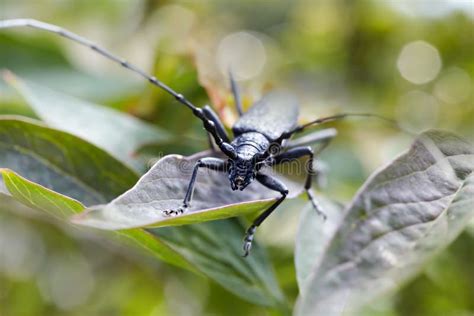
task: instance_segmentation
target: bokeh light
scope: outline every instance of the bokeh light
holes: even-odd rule
[[[236,80],[246,80],[257,76],[262,70],[266,61],[266,53],[265,48],[261,40],[254,35],[248,32],[238,32],[227,35],[220,41],[217,52],[217,59],[220,71],[226,75],[231,68]]]
[[[5,217],[1,217],[0,228],[0,271],[16,279],[25,279],[34,276],[41,266],[45,255],[45,249],[42,238],[34,229],[20,221],[9,219]]]
[[[436,78],[436,77],[441,69],[442,63],[438,50],[430,44],[424,41],[415,41],[407,44],[403,47],[398,57],[397,64],[398,69],[403,78],[415,84],[425,84]]]
[[[436,98],[430,94],[420,90],[413,90],[401,96],[398,103],[397,112],[397,119],[400,125],[412,132],[419,132],[435,127],[438,118],[439,108],[439,104]]]
[[[472,93],[473,83],[468,73],[462,69],[458,68],[452,68],[445,71],[436,83],[434,88],[434,92],[435,96],[444,102],[451,104],[456,104],[467,100],[471,93]]]
[[[48,258],[48,263],[46,273],[42,274],[39,280],[39,286],[41,293],[46,300],[48,300],[63,310],[69,310],[85,303],[94,290],[95,280],[90,265],[85,259],[75,254],[70,256],[64,255],[58,255]]]

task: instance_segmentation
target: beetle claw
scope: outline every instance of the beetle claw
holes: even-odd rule
[[[162,211],[163,216],[168,217],[174,217],[182,214],[187,211],[187,207],[186,206],[182,206],[176,209],[174,209],[166,210]]]
[[[243,246],[244,252],[243,257],[247,257],[249,254],[252,246],[252,242],[250,241],[245,241]]]
[[[256,229],[256,227],[255,225],[251,225],[248,229],[244,238],[244,242],[243,246],[244,252],[243,257],[247,257],[249,255],[252,245],[252,243]]]
[[[317,214],[322,217],[323,221],[326,221],[327,219],[327,215],[323,212],[319,210],[317,210]]]
[[[327,216],[324,211],[323,211],[321,206],[310,192],[311,191],[308,191],[308,195],[311,203],[317,214],[318,215],[322,217],[323,221],[326,221],[327,217]]]

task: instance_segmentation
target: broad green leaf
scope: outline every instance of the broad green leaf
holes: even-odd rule
[[[241,297],[257,304],[285,308],[283,296],[276,281],[263,249],[256,242],[251,258],[245,259],[241,257],[241,238],[245,228],[234,220],[228,220],[189,226],[150,230],[134,229],[115,231],[103,231],[106,237],[111,238],[143,250],[153,256],[174,265],[199,273],[206,275],[228,290]],[[45,212],[52,216],[67,221],[73,215],[82,211],[86,208],[79,202],[43,187],[26,179],[7,169],[0,169],[0,173],[3,177],[6,188],[14,199],[31,208]],[[0,202],[11,197],[0,193]]]
[[[85,207],[83,203],[94,203],[106,201],[119,194],[131,187],[138,177],[125,166],[98,148],[72,135],[35,124],[30,121],[0,118],[0,174],[3,179],[0,185],[0,192],[10,194],[18,201],[25,205],[47,213],[53,217],[68,221],[71,216],[83,211]],[[134,240],[143,240],[137,243],[142,247],[155,248],[154,254],[164,260],[192,270],[191,265],[185,261],[176,253],[145,232],[131,231],[121,232],[117,235],[134,236]],[[29,181],[4,168],[11,169],[28,177]]]
[[[83,140],[67,133],[51,129],[38,124],[33,121],[11,117],[0,117],[0,168],[7,168],[19,172],[35,183],[39,183],[48,188],[80,201],[86,205],[92,205],[109,201],[129,188],[136,182],[137,176],[124,165],[102,150]]]
[[[272,267],[267,261],[265,251],[256,242],[251,254],[246,258],[242,258],[242,238],[246,227],[242,226],[237,219],[228,219],[178,227],[169,227],[149,229],[148,231],[166,241],[170,247],[191,261],[210,277],[227,289],[256,304],[263,305],[276,306],[285,309],[283,296],[274,277]]]
[[[20,176],[11,170],[1,168],[0,173],[2,176],[4,184],[10,195],[23,204],[32,208],[43,211],[58,219],[67,220],[70,216],[83,210],[84,206],[78,201],[41,186]]]
[[[78,201],[56,192],[48,189],[38,184],[24,178],[12,171],[7,169],[0,169],[0,174],[3,178],[3,182],[10,196],[0,193],[5,201],[10,197],[26,206],[30,208],[44,212],[55,218],[68,223],[71,216],[83,211],[86,207]],[[108,237],[118,239],[137,247],[145,250],[152,255],[160,259],[192,271],[196,271],[194,267],[180,255],[171,249],[164,243],[147,232],[139,229],[116,232],[108,232]]]
[[[421,134],[414,143],[409,151],[370,177],[346,210],[344,218],[322,257],[313,259],[317,262],[305,284],[295,310],[295,315],[339,315],[343,312],[351,311],[373,300],[383,293],[394,289],[417,273],[428,260],[454,240],[474,216],[474,146],[451,133],[433,130]]]
[[[192,204],[189,210],[180,216],[171,217],[163,215],[163,211],[180,207],[190,180],[193,168],[197,160],[210,152],[204,152],[187,158],[176,155],[166,156],[155,164],[152,169],[143,176],[133,188],[106,205],[89,208],[87,212],[74,218],[75,223],[83,225],[105,229],[121,229],[137,227],[156,227],[188,224],[239,216],[265,210],[279,197],[279,193],[271,190],[254,181],[244,191],[233,191],[230,186],[227,174],[206,169],[200,169],[197,178]],[[301,191],[301,187],[297,183],[288,180],[286,182],[290,190],[289,198],[298,195]]]
[[[298,230],[296,238],[295,249],[295,264],[298,286],[301,293],[305,288],[305,283],[312,270],[318,263],[318,259],[321,259],[333,236],[340,224],[343,214],[343,206],[325,198],[319,197],[318,199],[321,204],[325,214],[327,215],[327,219],[323,220],[315,211],[312,205],[308,204],[302,211]]]
[[[0,193],[3,198],[10,198],[31,208],[68,222],[70,217],[85,210],[84,200],[91,201],[89,194],[100,197],[100,201],[106,201],[110,195],[122,193],[127,186],[131,187],[138,177],[125,166],[98,148],[72,135],[38,125],[28,121],[3,118],[0,122],[0,172],[1,178]],[[233,223],[221,222],[221,225],[212,224],[201,227],[174,227],[171,233],[161,235],[155,231],[151,232],[141,229],[132,229],[117,231],[101,231],[107,236],[146,250],[152,255],[167,262],[208,276],[235,294],[253,302],[265,305],[281,305],[282,297],[269,264],[261,248],[257,244],[253,254],[255,258],[248,260],[241,258],[241,240],[245,229]],[[222,257],[208,257],[204,260],[201,253],[194,248],[196,241],[205,248],[222,253]],[[218,244],[223,249],[216,249],[216,240],[222,239],[222,227],[230,227],[225,237],[229,245]],[[217,267],[226,267],[227,279],[217,272]],[[176,238],[183,241],[183,245],[176,245]],[[198,232],[206,230],[206,236]],[[65,196],[66,192],[75,198]],[[83,183],[88,184],[86,191]],[[189,231],[196,230],[196,235]],[[22,178],[18,173],[29,179]]]
[[[118,159],[139,170],[143,169],[143,163],[137,160],[135,151],[145,144],[169,141],[170,137],[165,131],[144,122],[130,115],[67,95],[29,81],[23,80],[10,74],[5,77],[9,83],[17,89],[40,118],[50,126],[78,136],[107,151]]]

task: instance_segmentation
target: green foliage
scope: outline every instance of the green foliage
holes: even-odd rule
[[[252,256],[241,259],[241,240],[248,223],[233,216],[250,218],[267,206],[275,196],[256,185],[236,196],[228,188],[225,176],[203,172],[191,213],[170,219],[162,219],[160,210],[180,204],[195,155],[209,147],[200,122],[170,97],[99,56],[64,39],[30,29],[0,31],[0,70],[5,81],[0,80],[0,315],[289,315],[296,305],[295,315],[327,315],[327,305],[346,307],[343,315],[471,315],[474,295],[472,196],[473,145],[454,135],[474,140],[474,114],[472,86],[474,75],[471,14],[446,4],[441,15],[437,1],[428,7],[376,1],[265,1],[93,1],[45,0],[40,4],[3,0],[1,18],[33,17],[66,27],[97,42],[142,67],[198,105],[212,104],[230,128],[235,116],[228,93],[227,81],[211,62],[219,61],[220,39],[233,32],[248,31],[264,44],[267,59],[262,71],[248,81],[239,81],[246,108],[266,90],[284,87],[297,94],[302,104],[302,121],[339,112],[371,112],[395,118],[406,128],[420,134],[425,128],[442,128],[456,133],[433,131],[422,133],[407,152],[392,162],[393,157],[413,143],[411,137],[373,121],[359,119],[348,123],[334,123],[339,135],[315,162],[329,181],[318,196],[329,218],[325,223],[297,197],[282,204],[258,231]],[[407,81],[397,70],[397,58],[406,43],[421,40],[431,44],[440,55],[443,67],[433,80],[422,85]],[[302,189],[296,178],[283,177],[295,197]],[[170,170],[176,181],[166,181],[165,169]]]
[[[30,179],[34,179],[37,183],[28,180],[7,169],[0,169],[6,191],[12,198],[28,207],[39,210],[67,222],[76,214],[85,211],[85,206],[76,200],[98,203],[107,200],[109,194],[119,195],[126,187],[130,187],[137,180],[132,171],[101,150],[72,135],[40,126],[26,121],[19,120],[3,119],[0,123],[0,139],[10,140],[2,143],[4,151],[0,158],[1,165],[14,169]],[[149,232],[142,229],[122,230],[116,233],[111,233],[109,237],[143,249],[152,255],[169,263],[197,272],[203,272],[234,293],[258,304],[269,305],[282,305],[282,297],[273,275],[267,268],[268,262],[261,249],[257,246],[255,259],[233,266],[228,263],[242,261],[239,247],[235,247],[236,242],[240,243],[243,228],[234,221],[229,221],[193,228],[198,234],[189,234],[189,229],[179,229],[171,233]],[[234,245],[226,255],[219,246],[216,250],[220,255],[213,257],[205,255],[201,252],[216,248],[214,240],[224,240],[229,239]],[[74,161],[69,161],[68,156],[79,160],[84,167],[74,165]],[[89,188],[92,183],[96,185],[95,191],[85,191],[84,187]],[[114,166],[118,164],[120,172],[110,173]],[[196,239],[200,240],[200,245],[196,248]],[[69,162],[58,166],[58,161]],[[97,196],[97,201],[92,200],[90,196]],[[64,169],[63,165],[68,165],[71,169]],[[102,175],[111,176],[104,180]],[[74,181],[64,183],[68,178]],[[222,265],[222,269],[217,269],[218,264]],[[89,177],[95,177],[93,182]],[[89,154],[84,157],[81,153]],[[68,197],[73,196],[78,200]]]
[[[2,168],[8,168],[28,177],[31,181],[35,182],[80,201],[86,205],[105,203],[122,193],[136,182],[137,178],[136,174],[104,151],[77,137],[67,133],[58,131],[21,118],[15,119],[8,117],[0,119],[0,141],[2,145],[0,149],[0,159]]]
[[[342,310],[350,311],[372,301],[383,293],[395,289],[418,272],[423,265],[437,253],[448,245],[459,235],[474,216],[474,146],[452,134],[440,131],[429,131],[420,135],[407,153],[401,156],[388,166],[372,175],[350,204],[324,252],[314,258],[311,274],[301,286],[301,297],[296,315],[337,313]],[[303,224],[300,236],[311,235],[314,239],[314,229],[310,226]],[[314,252],[299,253],[303,257]],[[326,236],[322,235],[318,240],[323,240]]]
[[[102,148],[129,165],[139,170],[144,170],[143,162],[139,161],[135,153],[136,149],[146,144],[157,143],[162,143],[170,140],[170,136],[165,131],[141,121],[132,116],[124,114],[118,111],[80,100],[65,94],[31,82],[26,82],[8,73],[4,76],[21,94],[32,108],[37,116],[50,126],[76,135]]]

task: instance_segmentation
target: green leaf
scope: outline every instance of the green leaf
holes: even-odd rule
[[[138,160],[135,151],[142,146],[149,143],[158,143],[170,140],[170,136],[165,131],[144,122],[130,115],[67,95],[29,81],[19,79],[11,74],[5,76],[5,79],[18,90],[39,117],[50,126],[78,136],[107,151],[118,159],[139,170],[143,170],[143,163]]]
[[[8,169],[0,169],[4,184],[11,196],[26,206],[43,211],[58,219],[67,220],[72,215],[78,213],[84,209],[84,207],[80,202],[53,191],[45,188],[20,176],[14,172]]]
[[[90,205],[107,202],[131,187],[137,181],[137,175],[121,163],[102,150],[83,140],[67,133],[51,129],[38,124],[31,120],[0,116],[0,167],[13,170],[27,176],[29,180],[41,184],[50,189],[71,197],[86,205]]]
[[[227,289],[256,304],[285,308],[284,298],[274,277],[274,273],[263,249],[256,242],[252,250],[251,256],[242,258],[242,238],[245,228],[235,219],[228,219],[178,227],[171,227],[148,229],[151,233],[165,240],[169,246],[197,265],[203,272]]]
[[[83,211],[86,207],[79,202],[66,196],[48,189],[38,184],[24,178],[12,171],[7,169],[0,169],[0,174],[3,178],[3,182],[8,194],[15,200],[30,208],[44,212],[55,218],[68,223],[71,216]],[[153,237],[150,233],[140,229],[115,232],[107,232],[107,237],[117,239],[137,247],[145,250],[150,254],[160,259],[170,263],[196,272],[195,268],[181,256],[157,238]],[[3,199],[8,199],[8,195],[0,193]]]
[[[168,155],[155,164],[152,169],[143,176],[133,188],[106,205],[89,208],[86,212],[74,218],[75,223],[83,225],[105,229],[121,229],[139,227],[156,227],[189,224],[250,214],[265,210],[279,197],[279,193],[271,190],[254,181],[244,191],[233,191],[230,186],[227,174],[202,168],[198,172],[192,204],[189,210],[180,216],[171,217],[163,215],[163,211],[180,207],[190,180],[193,168],[198,159],[210,154],[210,152],[203,152],[187,158],[177,155]],[[286,180],[287,185],[290,190],[289,198],[298,195],[301,191],[301,185],[291,181]],[[267,173],[273,170],[266,170]]]
[[[61,220],[69,222],[71,216],[84,211],[85,207],[81,201],[92,201],[88,194],[100,197],[101,202],[113,194],[119,193],[132,185],[138,177],[125,166],[98,148],[72,135],[41,126],[29,121],[2,118],[0,122],[0,181],[0,194],[2,199],[13,199],[32,209],[41,211]],[[263,249],[256,244],[250,261],[241,257],[241,239],[245,230],[234,222],[221,221],[213,223],[174,228],[168,231],[135,229],[116,231],[104,231],[94,230],[94,233],[102,232],[105,236],[145,250],[153,256],[167,262],[210,277],[225,288],[243,298],[262,305],[281,306],[283,298]],[[206,255],[206,249],[222,256]],[[73,195],[76,199],[66,196],[66,192]],[[88,190],[83,189],[86,182]],[[5,168],[15,169],[15,172]],[[26,179],[16,173],[24,175]],[[200,246],[195,248],[197,242]]]
[[[318,197],[318,200],[322,206],[324,212],[327,216],[327,220],[323,220],[321,216],[316,213],[313,206],[309,204],[303,209],[300,217],[300,221],[297,233],[295,247],[295,264],[298,286],[301,293],[306,288],[305,283],[309,276],[314,266],[318,265],[318,259],[321,259],[333,236],[339,226],[343,216],[343,206],[325,198]]]
[[[313,267],[296,306],[296,315],[326,315],[355,309],[373,300],[383,293],[394,289],[416,274],[430,258],[444,248],[456,238],[474,216],[474,146],[451,133],[433,130],[421,134],[414,143],[410,150],[384,168],[372,175],[356,196],[346,211],[344,218],[322,257],[313,259],[318,263]]]
[[[251,258],[245,259],[241,257],[241,239],[244,229],[237,221],[228,220],[189,226],[154,230],[134,229],[118,231],[104,231],[105,236],[145,251],[149,254],[159,259],[183,268],[206,275],[231,292],[243,298],[260,305],[276,306],[284,308],[284,299],[263,249],[256,242]],[[3,177],[5,185],[12,197],[28,207],[45,212],[59,219],[68,221],[69,217],[84,210],[84,206],[77,201],[43,187],[26,179],[7,169],[0,169],[0,173]],[[0,192],[0,200],[10,198]]]

